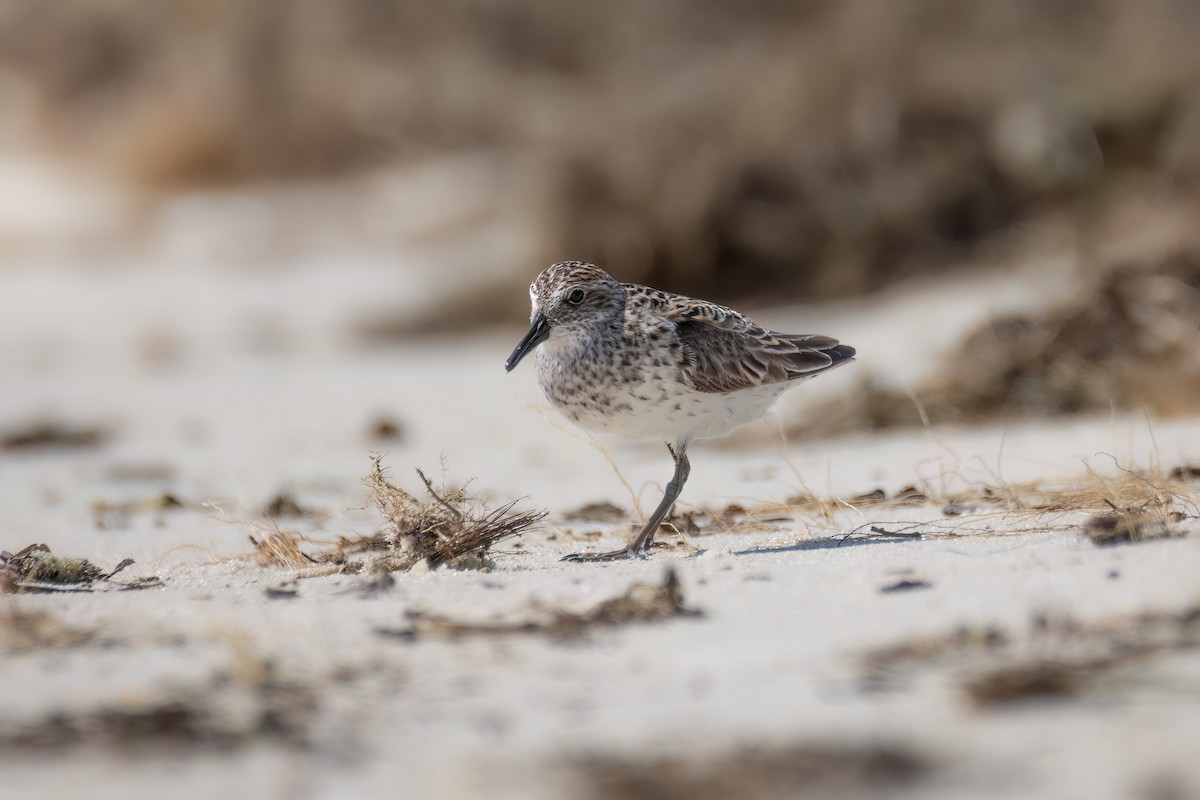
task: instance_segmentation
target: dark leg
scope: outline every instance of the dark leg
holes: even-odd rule
[[[678,450],[668,445],[675,462],[675,471],[671,480],[667,485],[664,497],[642,530],[632,542],[623,549],[611,552],[591,554],[581,553],[569,555],[561,560],[575,562],[620,560],[626,558],[645,558],[657,530],[681,492],[690,472],[690,465],[686,455],[686,444],[678,446]]]

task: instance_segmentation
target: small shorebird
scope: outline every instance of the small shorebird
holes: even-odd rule
[[[690,472],[686,449],[694,439],[723,437],[739,426],[763,417],[790,386],[853,360],[855,349],[826,336],[784,334],[766,330],[738,312],[716,304],[639,285],[620,283],[595,265],[570,260],[547,268],[530,284],[531,326],[504,365],[509,372],[536,347],[536,374],[543,393],[558,410],[584,429],[633,437],[665,439],[676,467],[660,504],[636,538],[624,548],[614,552],[569,555],[563,560],[588,561],[646,556],[659,525],[679,495]]]

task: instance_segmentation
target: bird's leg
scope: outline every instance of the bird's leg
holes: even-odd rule
[[[690,473],[690,464],[682,446],[677,453],[674,447],[668,444],[668,448],[675,460],[675,471],[671,480],[667,485],[663,499],[643,529],[629,546],[633,551],[644,555],[650,548],[654,536],[661,523],[679,496]]]
[[[690,473],[690,464],[686,456],[686,444],[681,444],[677,448],[667,445],[675,461],[675,471],[671,481],[667,484],[664,497],[644,527],[634,540],[623,549],[610,552],[590,554],[580,553],[567,556],[562,560],[571,562],[606,561],[633,558],[645,558],[658,528],[680,494]]]

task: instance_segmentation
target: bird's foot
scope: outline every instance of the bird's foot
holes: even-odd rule
[[[565,556],[561,560],[565,562],[579,563],[588,562],[603,562],[630,559],[644,560],[647,556],[647,548],[635,548],[632,544],[626,547],[616,551],[597,553],[578,553]]]

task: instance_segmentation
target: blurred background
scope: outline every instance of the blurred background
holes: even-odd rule
[[[1095,552],[1073,528],[1103,500],[1116,514],[1093,519],[1178,532],[1196,506],[1167,490],[1200,469],[1200,32],[1198,0],[92,0],[0,0],[0,552],[36,544],[166,582],[164,592],[54,595],[0,605],[0,666],[12,687],[0,716],[2,785],[59,787],[52,796],[116,795],[134,775],[153,796],[345,796],[343,778],[436,798],[439,785],[497,788],[537,757],[528,785],[555,797],[554,771],[595,764],[617,797],[683,786],[676,796],[715,796],[744,777],[810,798],[879,785],[887,796],[957,797],[993,784],[991,796],[1184,798],[1195,769],[1198,610],[1192,539]],[[780,401],[788,448],[769,423],[698,450],[678,521],[701,534],[752,531],[757,537],[678,562],[688,598],[719,627],[657,629],[580,646],[510,640],[412,647],[391,634],[409,612],[484,620],[627,600],[664,562],[574,574],[550,559],[595,546],[657,501],[670,464],[659,442],[596,446],[547,409],[527,363],[511,376],[501,366],[527,325],[529,282],[550,262],[591,259],[619,278],[724,302],[781,331],[832,335],[858,348],[859,360]],[[544,532],[515,543],[496,574],[412,574],[387,594],[378,572],[273,586],[284,572],[248,556],[281,529],[334,545],[380,529],[361,482],[371,450],[386,453],[392,481],[424,496],[413,467],[491,502],[552,511]],[[1059,479],[1086,499],[1023,501],[1029,486]],[[624,784],[608,753],[648,760]],[[929,436],[919,425],[973,426]],[[1115,489],[1137,481],[1138,505]],[[1096,475],[1135,469],[1110,485]]]
[[[99,327],[140,312],[152,319],[138,346],[153,359],[176,355],[190,314],[201,332],[233,329],[248,346],[271,348],[316,329],[362,343],[519,325],[527,313],[526,283],[546,264],[570,258],[596,261],[618,277],[754,308],[832,303],[860,314],[885,313],[889,297],[907,290],[927,299],[893,335],[908,348],[938,352],[936,368],[900,388],[866,366],[852,400],[829,406],[823,431],[1031,414],[1146,408],[1163,415],[1195,412],[1200,399],[1200,48],[1200,5],[1186,0],[1012,0],[1004,2],[838,0],[565,4],[542,0],[458,0],[434,5],[406,0],[95,0],[85,3],[7,0],[0,7],[0,264],[8,290],[43,281],[21,310],[48,328],[65,322],[59,302],[89,275],[78,313]],[[1028,289],[1023,299],[935,344],[921,323],[1008,282]]]

